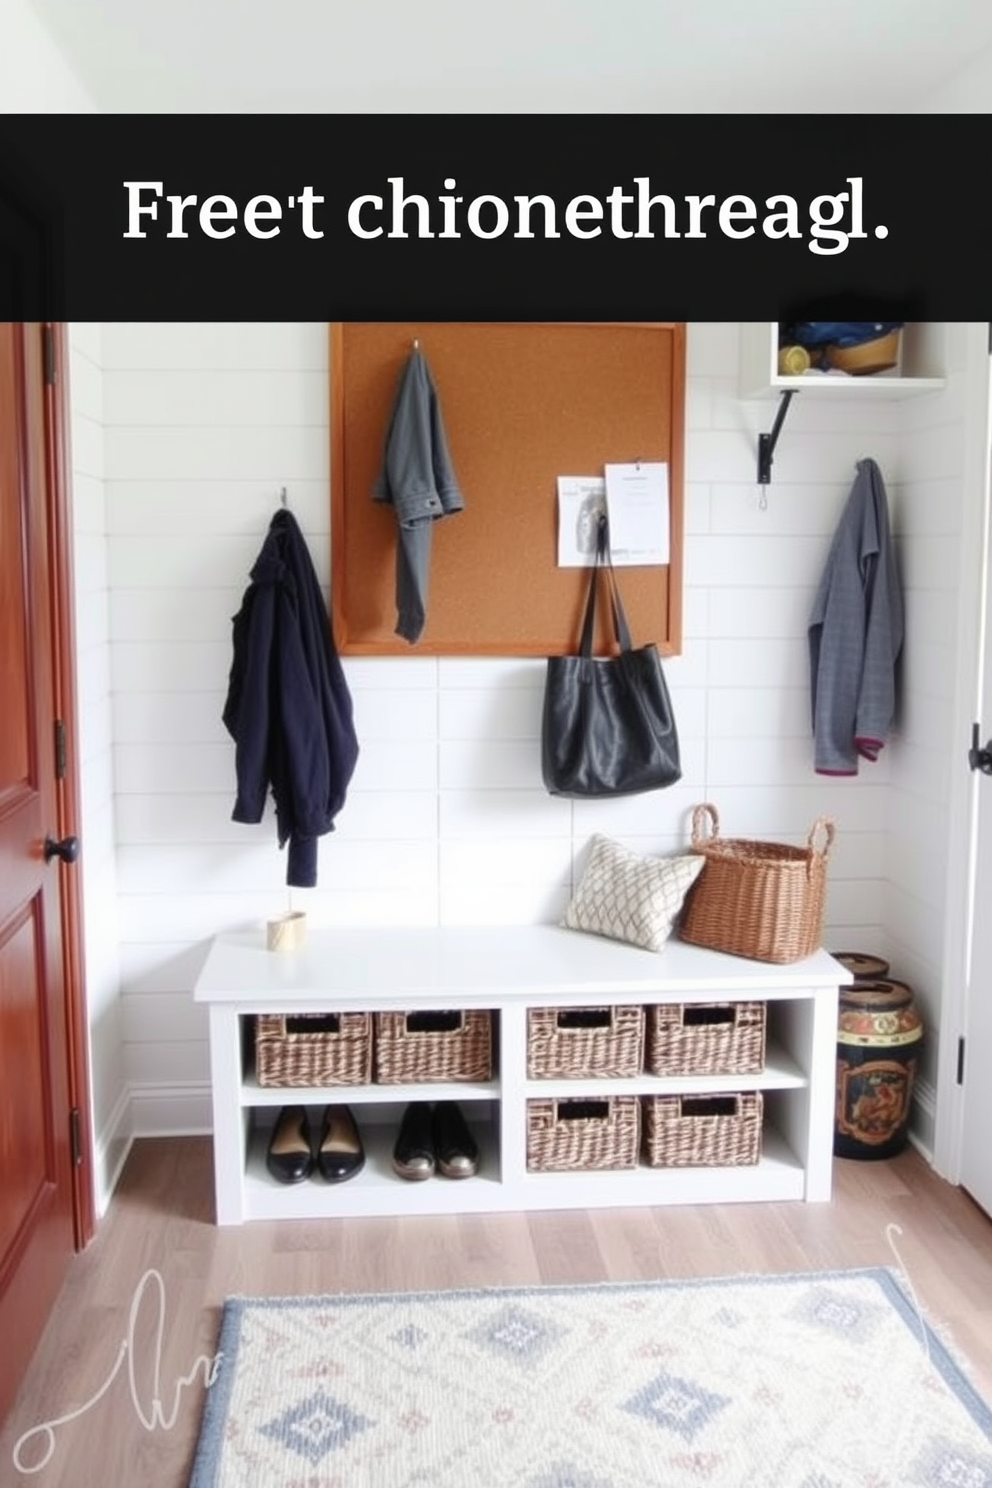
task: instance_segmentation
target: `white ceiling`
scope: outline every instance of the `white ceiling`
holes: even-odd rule
[[[745,0],[463,0],[152,0],[28,0],[103,112],[345,112],[412,113],[532,112],[605,113],[912,112],[992,41],[992,4],[985,0]]]

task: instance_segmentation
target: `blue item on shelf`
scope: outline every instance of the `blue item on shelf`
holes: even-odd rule
[[[904,323],[882,322],[800,322],[781,327],[783,343],[796,343],[809,347],[821,347],[829,344],[844,347],[856,346],[884,336],[897,329],[901,329]]]

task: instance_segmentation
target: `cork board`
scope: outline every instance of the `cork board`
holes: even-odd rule
[[[634,645],[655,641],[665,655],[681,649],[685,336],[683,323],[533,322],[343,322],[330,325],[331,531],[331,611],[336,645],[342,654],[548,656],[576,651],[590,570],[558,567],[557,476],[601,476],[606,462],[667,461],[670,511],[669,564],[616,569]],[[395,634],[396,519],[391,506],[373,499],[398,379],[416,342],[434,379],[451,458],[466,507],[433,523],[425,631],[414,645]],[[598,606],[596,652],[610,650],[603,595]]]

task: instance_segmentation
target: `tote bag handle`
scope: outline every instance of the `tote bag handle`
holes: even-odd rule
[[[596,556],[591,572],[579,649],[579,656],[591,657],[598,581],[600,571],[606,573],[610,594],[610,604],[615,636],[622,651],[630,651],[632,647],[631,637],[626,616],[619,593],[609,547],[608,532],[608,518],[604,512],[598,518]]]

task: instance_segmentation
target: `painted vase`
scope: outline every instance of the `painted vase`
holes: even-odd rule
[[[906,1144],[913,1087],[924,1029],[921,1018],[914,1005],[912,990],[904,983],[888,979],[858,982],[840,990],[837,1044],[837,1070],[834,1154],[845,1158],[880,1159],[896,1155]]]

